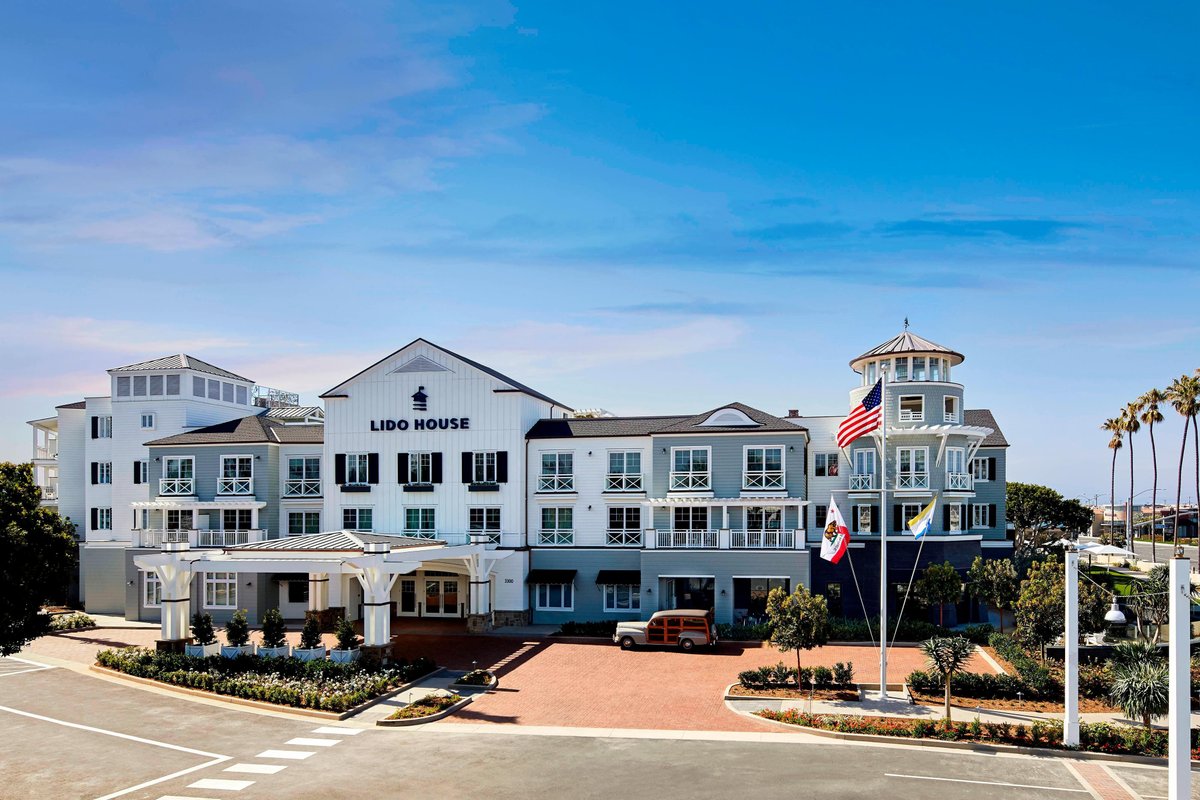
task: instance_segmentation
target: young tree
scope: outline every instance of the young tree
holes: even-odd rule
[[[943,680],[945,689],[945,719],[951,720],[951,683],[953,675],[961,671],[966,665],[974,651],[974,645],[966,638],[959,636],[953,637],[933,637],[920,643],[920,647],[931,669]]]
[[[322,646],[322,640],[319,622],[315,614],[310,613],[306,617],[301,633],[300,646],[301,649],[312,650]]]
[[[798,675],[800,670],[800,651],[823,645],[828,641],[829,631],[828,611],[825,596],[812,594],[802,585],[789,595],[780,586],[770,590],[767,601],[767,616],[773,628],[770,641],[778,650],[795,652]]]
[[[1016,531],[1014,546],[1015,557],[1022,562],[1029,562],[1047,542],[1058,538],[1058,531],[1083,532],[1090,527],[1093,516],[1091,512],[1076,500],[1067,500],[1058,492],[1045,486],[1015,482],[1009,482],[1006,489],[1006,514]]]
[[[957,603],[962,597],[962,578],[950,562],[946,561],[942,564],[930,564],[916,583],[916,594],[924,605],[937,605],[939,609],[939,625],[944,625],[944,604],[949,603]]]
[[[270,608],[264,614],[262,620],[262,628],[263,646],[267,648],[279,648],[284,646],[286,642],[286,628],[284,619],[278,608]]]
[[[1000,624],[1000,632],[1004,630],[1004,612],[1013,607],[1019,592],[1019,582],[1015,566],[1011,559],[984,559],[980,556],[976,556],[968,573],[968,587],[972,596],[988,605],[994,606],[999,612]]]
[[[41,506],[42,494],[33,477],[32,464],[0,463],[0,655],[11,655],[47,630],[50,616],[39,613],[42,605],[51,599],[60,596],[69,579],[76,556],[76,543],[71,523],[52,510]]]
[[[1032,565],[1027,578],[1022,583],[1016,606],[1016,622],[1019,637],[1028,645],[1038,647],[1044,660],[1044,647],[1063,633],[1065,622],[1065,578],[1063,565],[1056,555]],[[1104,616],[1108,607],[1107,597],[1094,583],[1080,579],[1078,586],[1080,631],[1085,633],[1103,630]]]

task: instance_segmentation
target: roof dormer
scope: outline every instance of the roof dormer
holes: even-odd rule
[[[725,407],[712,412],[705,420],[696,424],[702,427],[738,427],[745,428],[760,427],[760,424],[739,409],[731,407]]]

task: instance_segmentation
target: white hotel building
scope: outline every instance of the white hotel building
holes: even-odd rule
[[[1003,502],[1005,442],[989,412],[963,409],[962,385],[950,381],[963,356],[906,331],[850,363],[861,376],[850,390],[855,402],[875,370],[889,366],[906,385],[890,390],[889,479],[905,483],[895,509],[878,509],[877,439],[863,438],[844,456],[831,441],[836,417],[777,416],[735,402],[700,414],[642,417],[583,414],[477,362],[418,339],[322,394],[324,408],[301,408],[247,379],[189,356],[173,356],[110,370],[112,394],[61,406],[54,417],[33,421],[35,468],[48,502],[75,521],[80,537],[80,597],[87,610],[163,622],[163,640],[183,639],[190,613],[205,610],[221,621],[241,607],[254,619],[273,606],[294,620],[310,613],[362,619],[368,646],[387,644],[393,617],[461,618],[469,631],[530,622],[642,618],[661,607],[713,607],[720,623],[760,614],[767,589],[808,585],[848,615],[861,614],[848,574],[817,559],[824,506],[832,494],[854,522],[859,579],[877,586],[880,528],[937,491],[947,510],[927,542],[921,563],[948,559],[964,570],[974,556],[1008,554]],[[916,549],[889,524],[889,573],[908,576]],[[966,620],[977,611],[965,604],[958,616]]]

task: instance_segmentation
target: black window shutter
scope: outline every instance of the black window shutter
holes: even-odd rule
[[[467,451],[462,453],[461,458],[462,483],[471,483],[473,480],[473,452]]]
[[[378,484],[379,460],[377,453],[368,453],[368,484]]]
[[[881,533],[880,516],[880,507],[872,505],[871,508],[871,524],[872,532],[877,533]]]
[[[435,452],[431,454],[431,481],[435,484],[439,484],[443,482],[443,454],[440,452]]]
[[[852,514],[852,526],[851,528],[852,532],[859,532],[859,521],[858,506],[851,506]]]
[[[136,485],[141,483],[140,461],[133,461],[133,483]]]
[[[346,481],[346,454],[335,454],[335,483],[339,485],[344,485]]]
[[[397,463],[398,469],[397,482],[401,484],[408,484],[409,472],[409,453],[397,453]]]
[[[996,457],[990,457],[987,459],[988,463],[988,472],[989,480],[993,481],[996,480]]]
[[[950,507],[948,504],[943,506],[943,521],[942,530],[948,532],[950,529]]]
[[[506,483],[508,480],[508,456],[507,451],[499,451],[496,455],[496,475],[498,483]]]
[[[98,439],[98,416],[91,416],[91,439]]]
[[[90,509],[91,525],[91,530],[96,530],[98,526],[98,508],[94,507]]]
[[[893,531],[898,532],[902,531],[904,527],[903,512],[903,508],[902,504],[894,504],[893,523]]]
[[[989,504],[988,509],[988,527],[991,528],[997,525],[997,504]]]
[[[91,484],[96,485],[98,482],[98,462],[91,462],[90,467],[90,472]]]

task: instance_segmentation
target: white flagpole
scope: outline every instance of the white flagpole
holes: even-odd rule
[[[881,392],[880,404],[881,412],[881,483],[879,516],[880,527],[880,624],[882,633],[880,643],[880,700],[889,700],[887,684],[887,576],[887,531],[889,526],[887,510],[887,402],[886,398],[887,368],[881,368]]]

